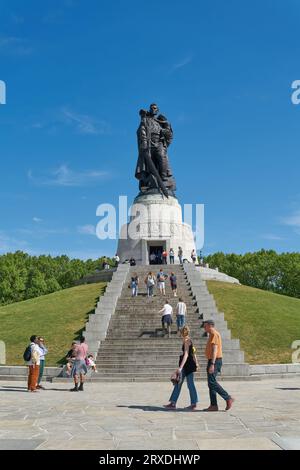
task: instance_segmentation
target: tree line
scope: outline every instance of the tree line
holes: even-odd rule
[[[71,259],[65,255],[54,257],[49,255],[33,256],[23,252],[17,251],[18,252],[5,254],[0,256],[0,304],[3,305],[28,299],[47,294],[73,286],[75,281],[84,276],[99,270],[103,269],[103,261],[106,260],[112,267],[115,263],[109,258],[100,258],[96,260],[90,260]]]
[[[96,260],[89,259],[85,261],[78,259],[71,259],[65,255],[54,257],[48,255],[34,256],[18,251],[0,256],[0,305],[16,302],[47,294],[73,286],[75,281],[86,275],[102,269],[104,260],[114,267],[114,261],[109,258],[102,257]],[[220,271],[238,279],[242,284],[294,297],[300,298],[300,252],[279,254],[272,250],[259,250],[261,251],[241,255],[237,254],[226,254],[219,252],[205,257],[204,262],[209,264],[212,268],[218,267]]]
[[[219,252],[205,257],[204,262],[209,264],[212,269],[218,267],[220,271],[225,273],[238,279],[242,284],[294,297],[300,298],[300,252],[286,253],[278,253],[273,250],[262,250],[257,252],[242,254],[226,254]]]

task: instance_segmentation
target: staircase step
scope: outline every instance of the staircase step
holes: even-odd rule
[[[240,350],[238,341],[230,339],[231,335],[224,320],[224,314],[218,312],[214,298],[208,291],[206,284],[192,266],[186,268],[186,273],[181,265],[155,265],[130,267],[122,289],[112,288],[111,293],[119,292],[120,296],[110,320],[105,340],[101,341],[96,361],[99,374],[94,374],[92,380],[99,381],[165,381],[176,368],[181,351],[182,341],[176,332],[176,306],[180,296],[187,305],[186,322],[190,328],[193,341],[196,347],[201,370],[205,371],[206,365],[205,350],[207,339],[203,334],[202,323],[204,319],[213,318],[222,336],[224,356],[224,370],[229,377],[233,374],[246,375],[247,366],[244,362],[244,355]],[[168,275],[173,271],[177,277],[178,290],[178,297],[174,297],[171,289],[169,280],[166,280],[166,295],[162,296],[155,285],[154,289],[155,297],[147,298],[147,290],[143,281],[150,270],[156,274],[161,267]],[[159,312],[167,298],[173,309],[172,337],[163,336],[161,325],[161,316]],[[90,323],[91,337],[98,336],[102,326],[103,316],[99,315],[94,317],[90,314]],[[136,273],[140,278],[139,295],[131,298],[131,290],[128,286],[131,278]],[[107,297],[106,306],[114,303],[109,297],[111,289],[107,289]]]

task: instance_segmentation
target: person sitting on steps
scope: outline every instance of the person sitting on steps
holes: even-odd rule
[[[66,373],[69,377],[71,375],[72,369],[75,359],[75,347],[78,343],[75,341],[73,341],[71,347],[71,348],[66,355],[66,359],[67,363],[66,364]]]

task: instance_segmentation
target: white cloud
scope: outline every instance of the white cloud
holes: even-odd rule
[[[292,215],[281,219],[281,222],[285,225],[291,226],[296,228],[300,228],[300,211],[297,211]]]
[[[34,129],[43,129],[45,127],[43,123],[41,122],[36,122],[30,125],[30,127]]]
[[[23,56],[30,55],[33,51],[33,49],[31,45],[27,39],[11,36],[1,36],[0,39],[0,54],[2,53],[12,55],[18,55]]]
[[[0,253],[4,253],[13,252],[20,250],[29,251],[29,243],[25,240],[20,240],[10,236],[6,233],[4,231],[0,231]]]
[[[188,55],[180,61],[172,66],[172,71],[174,71],[184,67],[190,63],[193,59],[194,58],[190,55]]]
[[[51,135],[55,135],[59,133],[62,127],[67,127],[78,134],[87,136],[106,135],[111,134],[111,128],[109,123],[103,120],[90,115],[78,113],[66,106],[58,109],[45,111],[44,116],[35,116],[31,122],[25,126],[26,129],[41,130],[45,131]]]
[[[35,223],[39,223],[43,221],[42,219],[37,217],[33,217],[33,219],[32,219]]]
[[[111,131],[107,122],[103,120],[99,120],[91,116],[77,113],[67,108],[61,108],[61,116],[62,120],[65,124],[73,126],[80,134],[91,135],[100,135],[107,134]]]
[[[284,240],[282,237],[274,234],[264,234],[260,237],[266,240],[272,240],[276,241],[277,239],[277,241]]]
[[[91,259],[95,260],[102,257],[103,256],[111,257],[115,254],[109,252],[105,253],[102,252],[97,250],[82,250],[84,251],[74,250],[69,251],[67,250],[62,250],[59,254],[63,253],[70,257],[72,259],[80,259],[84,260]]]
[[[12,22],[18,25],[21,24],[23,24],[25,21],[24,17],[17,15],[13,13],[12,12],[11,17]]]
[[[108,172],[104,171],[94,170],[85,170],[81,172],[78,172],[71,169],[66,165],[61,165],[60,167],[50,173],[50,175],[38,177],[34,176],[31,170],[28,171],[28,176],[29,180],[38,185],[51,186],[76,187],[85,186],[96,183],[110,176]]]
[[[95,226],[91,225],[85,225],[83,226],[79,226],[78,229],[77,227],[78,233],[86,235],[96,235],[96,231]]]
[[[44,228],[24,229],[20,228],[22,229],[17,229],[16,232],[24,235],[28,235],[38,237],[44,237],[50,235],[60,235],[69,234],[70,230],[66,228]]]

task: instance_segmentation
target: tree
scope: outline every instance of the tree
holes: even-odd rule
[[[25,296],[26,298],[27,299],[40,296],[46,294],[47,292],[47,285],[44,276],[42,272],[34,268],[33,267],[29,273]]]
[[[218,267],[220,271],[237,278],[243,284],[278,293],[295,297],[300,298],[300,253],[285,253],[279,254],[272,250],[263,250],[253,253],[245,253],[244,255],[217,253],[210,255],[205,258],[205,262],[210,264],[211,267]]]

